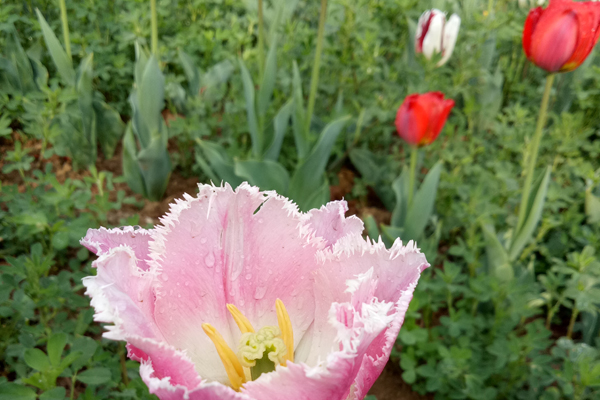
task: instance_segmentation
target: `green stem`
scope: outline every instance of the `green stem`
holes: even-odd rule
[[[521,203],[519,209],[519,215],[517,227],[517,233],[521,228],[525,222],[527,205],[529,199],[537,157],[542,136],[547,117],[547,112],[551,90],[555,76],[555,74],[548,74],[541,105],[540,107],[536,129],[533,140],[528,159],[528,163],[526,171],[525,183],[523,189]]]
[[[59,2],[61,14],[61,18],[65,45],[65,49],[68,57],[71,61],[72,57],[70,42],[70,39],[68,23],[65,0],[60,0]]]
[[[418,146],[411,146],[410,170],[409,173],[409,184],[408,203],[409,208],[411,206],[413,197],[416,177],[416,170],[418,154]]]
[[[153,54],[158,58],[158,36],[157,17],[156,4],[156,0],[151,0],[151,49]]]
[[[264,36],[264,29],[263,6],[263,0],[258,0],[258,40],[259,62],[259,70],[260,78],[263,79],[265,61]]]
[[[576,308],[578,307],[574,307],[572,311],[572,313],[568,328],[567,334],[567,338],[571,340],[572,336],[574,325],[575,322],[579,313],[579,310]]]
[[[306,117],[306,123],[305,130],[308,136],[309,131],[315,104],[319,78],[320,64],[322,50],[324,37],[324,29],[327,11],[327,0],[321,0],[321,6],[317,42],[312,73],[309,99]]]

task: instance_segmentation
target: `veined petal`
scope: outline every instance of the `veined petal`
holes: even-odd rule
[[[332,303],[349,303],[358,308],[351,298],[355,295],[348,290],[348,281],[352,287],[354,281],[368,272],[368,268],[374,268],[370,280],[378,282],[373,290],[373,298],[395,305],[406,291],[412,292],[421,272],[430,265],[411,240],[405,247],[399,239],[388,251],[383,242],[373,243],[357,235],[344,237],[335,244],[331,250],[323,250],[317,254],[321,267],[315,278],[315,291],[316,305],[313,329],[320,335],[314,335],[310,344],[302,342],[296,353],[298,358],[310,365],[315,365],[331,351],[337,332],[328,323],[329,308]],[[357,289],[356,293],[363,300],[369,297]]]
[[[125,340],[126,336],[131,334],[161,340],[162,334],[154,322],[153,314],[154,310],[154,294],[151,286],[155,275],[151,272],[141,270],[138,266],[138,261],[134,252],[129,246],[114,247],[91,264],[97,269],[97,275],[84,278],[83,283],[87,289],[86,294],[92,298],[91,304],[95,309],[94,320],[114,324],[114,326],[107,326],[108,331],[103,334],[104,337],[115,340]]]
[[[84,246],[98,256],[106,254],[112,249],[119,246],[125,245],[131,248],[134,252],[137,259],[137,266],[144,271],[148,269],[146,262],[148,255],[148,243],[150,239],[151,230],[127,226],[126,227],[109,229],[102,227],[98,229],[88,229],[86,236],[79,242]]]
[[[312,289],[312,271],[317,267],[315,252],[326,245],[323,240],[315,236],[294,204],[272,192],[262,193],[256,188],[243,184],[234,191],[227,185],[223,187],[201,186],[197,198],[188,197],[176,203],[152,234],[154,241],[150,244],[152,264],[159,272],[157,280],[156,321],[167,341],[177,347],[186,349],[201,376],[207,379],[216,380],[226,384],[228,380],[223,369],[213,367],[221,362],[212,342],[202,332],[202,323],[210,323],[219,331],[231,348],[236,348],[241,334],[225,304],[234,304],[255,327],[278,325],[274,301],[278,298],[286,304],[293,327],[296,346],[314,318],[314,299]]]
[[[453,14],[446,23],[444,28],[442,46],[442,57],[436,66],[441,66],[445,64],[450,58],[454,50],[460,28],[461,22],[460,18],[457,14]]]
[[[430,59],[435,53],[440,53],[442,49],[442,37],[444,29],[445,19],[445,14],[434,9],[433,15],[430,20],[428,30],[423,34],[425,35],[422,44],[422,51],[426,58]]]
[[[327,246],[331,246],[337,242],[340,238],[349,234],[361,234],[364,229],[364,225],[360,218],[353,216],[346,218],[345,213],[349,210],[346,201],[332,201],[318,209],[313,209],[306,214],[306,222],[314,232],[315,235],[325,240]]]
[[[191,390],[184,386],[172,383],[169,377],[162,378],[156,375],[152,362],[142,362],[140,366],[140,376],[149,388],[150,393],[157,395],[162,400],[256,400],[246,395],[239,393],[228,387],[215,382],[202,383],[196,388]]]

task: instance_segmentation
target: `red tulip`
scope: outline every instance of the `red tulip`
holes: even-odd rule
[[[434,141],[440,133],[446,121],[449,114],[455,103],[450,99],[444,99],[444,94],[440,92],[431,92],[423,94],[414,94],[407,96],[403,103],[398,110],[395,122],[396,128],[400,137],[410,144],[420,146],[428,145]]]
[[[579,67],[585,60],[595,45],[600,35],[600,2],[574,2],[570,0],[551,0],[549,6],[544,9],[540,7],[535,8],[530,11],[525,23],[523,35],[523,47],[527,57],[539,67],[549,72],[562,72],[571,71]]]

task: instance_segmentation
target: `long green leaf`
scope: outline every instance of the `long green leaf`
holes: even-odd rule
[[[396,202],[391,218],[391,225],[394,227],[404,227],[408,208],[409,175],[408,169],[404,168],[401,174],[392,184],[392,188],[395,194]]]
[[[217,184],[223,181],[227,182],[234,188],[244,181],[243,179],[236,175],[234,169],[234,163],[221,146],[217,144],[197,139],[197,143],[199,144],[201,149],[208,164],[214,173],[218,177],[218,181],[212,182]]]
[[[140,169],[144,178],[144,182],[148,199],[155,201],[160,201],[166,190],[171,172],[172,166],[167,148],[167,143],[168,135],[165,127],[162,131],[161,137],[153,137],[150,143],[147,147],[140,150],[137,158]]]
[[[322,184],[324,172],[334,144],[338,136],[343,128],[349,120],[349,116],[345,116],[330,123],[323,129],[319,140],[312,150],[310,154],[299,166],[293,176],[290,186],[290,197],[296,201],[302,210],[307,210],[308,199]]]
[[[75,84],[75,73],[72,64],[72,60],[67,55],[54,33],[44,18],[39,9],[36,9],[38,20],[40,24],[45,42],[59,73],[66,83],[72,86]]]
[[[200,74],[198,69],[189,55],[180,49],[178,52],[178,56],[182,67],[188,81],[188,94],[194,96],[198,96],[200,89]]]
[[[509,252],[509,256],[510,260],[516,260],[527,243],[531,238],[536,227],[541,217],[550,180],[551,168],[549,165],[544,174],[537,180],[536,184],[533,185],[528,206],[528,211],[522,227],[519,232],[517,232],[512,241]]]
[[[498,239],[493,225],[482,223],[481,226],[485,241],[488,264],[490,271],[494,276],[503,281],[511,281],[514,277],[514,272],[511,264],[510,263],[508,254]]]
[[[139,121],[144,128],[142,132],[138,132],[142,148],[148,147],[151,141],[160,137],[164,121],[161,114],[164,104],[164,77],[161,71],[156,57],[152,55],[146,64],[139,87],[137,89],[137,96],[139,111]]]
[[[412,202],[409,206],[407,215],[404,224],[404,235],[403,240],[418,240],[421,236],[433,212],[438,185],[442,167],[442,162],[440,159],[429,172],[414,197]]]
[[[259,161],[251,160],[246,161],[236,161],[234,168],[235,174],[244,179],[254,186],[258,186],[262,190],[274,190],[278,193],[284,195],[287,193],[290,178],[286,169],[280,164],[274,161],[268,160]]]
[[[96,145],[95,114],[93,108],[93,53],[83,59],[80,64],[76,82],[76,86],[78,97],[78,103],[81,114],[82,123],[83,127],[83,131],[88,141],[93,147],[95,151]]]
[[[123,134],[125,126],[118,112],[110,106],[104,102],[104,98],[99,92],[95,92],[95,97],[93,105],[95,116],[96,137],[100,145],[105,158],[108,159],[112,157],[117,145]]]
[[[373,216],[369,214],[365,217],[363,221],[364,221],[366,231],[369,238],[375,241],[378,241],[380,234],[377,222]]]
[[[275,84],[277,69],[277,36],[274,34],[272,41],[266,60],[264,74],[258,91],[257,106],[257,114],[260,119],[264,119],[271,101]]]
[[[302,85],[299,70],[295,60],[293,63],[293,91],[292,96],[294,107],[292,118],[293,129],[295,142],[299,159],[302,160],[308,155],[310,143],[309,139],[306,135],[305,129],[305,115],[304,102],[302,90]]]
[[[246,105],[248,128],[251,136],[253,153],[256,158],[260,158],[263,148],[263,144],[262,133],[259,129],[255,108],[255,93],[254,84],[250,75],[242,59],[240,57],[239,61],[245,97]]]
[[[135,192],[141,194],[145,197],[147,197],[143,176],[137,161],[137,147],[132,127],[131,121],[127,126],[123,141],[122,156],[122,163],[123,175],[129,187]]]
[[[273,121],[273,139],[271,144],[264,156],[265,160],[277,161],[281,150],[282,143],[289,126],[289,122],[293,107],[293,101],[288,101],[278,112]]]

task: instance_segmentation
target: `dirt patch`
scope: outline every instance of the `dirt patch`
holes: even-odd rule
[[[369,392],[370,395],[375,395],[378,400],[434,400],[434,395],[426,395],[424,396],[412,391],[411,386],[404,382],[401,376],[402,371],[397,363],[390,360],[377,380]]]

